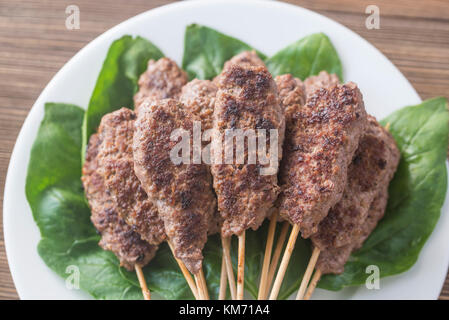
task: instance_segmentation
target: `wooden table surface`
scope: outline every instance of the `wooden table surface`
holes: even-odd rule
[[[76,53],[89,42],[105,31],[119,23],[142,12],[174,1],[150,0],[126,0],[104,1],[77,0],[61,1],[42,0],[12,1],[0,0],[0,198],[2,203],[4,183],[11,152],[22,124],[36,98],[59,69]],[[388,57],[406,76],[424,100],[432,96],[449,96],[449,0],[412,0],[402,1],[380,0],[373,1],[357,0],[310,0],[306,1],[290,0],[289,2],[314,10],[345,25],[369,41]],[[4,246],[2,219],[0,219],[0,299],[14,299],[18,298],[8,267]],[[365,8],[374,2],[380,9],[380,30],[368,30],[365,26]],[[76,4],[80,9],[81,29],[68,31],[65,26],[66,6]],[[449,300],[449,278],[446,279],[440,298]]]

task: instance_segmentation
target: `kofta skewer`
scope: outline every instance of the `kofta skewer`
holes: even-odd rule
[[[305,89],[303,83],[298,79],[289,74],[275,77],[279,97],[280,105],[285,118],[285,134],[287,137],[294,128],[293,117],[305,103]],[[269,267],[274,239],[274,235],[278,218],[278,210],[277,205],[273,211],[268,232],[267,240],[260,281],[258,299],[266,299],[267,292],[271,284],[272,280],[269,280]],[[280,245],[282,248],[285,238]],[[275,261],[275,265],[277,266],[278,261]]]
[[[323,70],[319,75],[306,78],[307,88],[300,79],[296,78],[289,74],[278,76],[275,79],[278,89],[281,106],[285,116],[286,128],[286,136],[289,137],[295,129],[295,120],[294,118],[305,103],[306,99],[306,94],[309,93],[309,95],[321,87],[330,87],[339,83],[338,78],[334,75],[330,75]],[[276,270],[281,251],[285,241],[286,233],[288,230],[288,222],[285,222],[279,238],[266,282],[262,287],[262,295],[260,295],[260,299],[266,299]],[[289,159],[286,149],[284,147],[284,163]],[[273,214],[272,219],[278,219],[278,209]],[[267,246],[271,246],[270,241],[270,237],[268,237]],[[281,171],[284,165],[281,160]],[[262,270],[262,276],[264,273]]]
[[[361,227],[368,216],[370,205],[383,187],[388,185],[396,169],[399,159],[399,151],[393,138],[389,132],[380,125],[374,117],[368,116],[366,129],[361,139],[357,150],[348,170],[347,184],[342,198],[329,212],[328,216],[319,224],[317,233],[310,237],[315,246],[322,250],[331,247],[340,247],[351,244],[361,231]]]
[[[218,86],[222,75],[234,65],[247,66],[256,66],[265,67],[264,62],[260,59],[255,51],[243,51],[235,56],[229,60],[224,64],[222,73],[213,79],[213,83]],[[231,240],[230,237],[222,237],[223,256],[225,260],[226,266],[226,270],[231,293],[232,300],[235,300],[237,295],[236,290],[235,279],[232,265],[230,249],[230,244]]]
[[[307,86],[299,79],[294,77],[290,74],[278,76],[275,79],[278,90],[281,106],[285,116],[286,128],[286,136],[290,136],[291,132],[295,130],[295,125],[294,118],[305,103],[307,92],[310,96],[317,89],[322,87],[327,88],[339,83],[338,77],[333,74],[331,75],[324,71],[322,71],[316,76],[312,76],[306,79],[305,82]],[[285,241],[285,235],[279,238],[277,246],[277,254],[274,260],[274,264],[270,270],[268,276],[264,277],[265,273],[264,267],[262,269],[259,299],[265,299],[268,293],[263,291],[267,291],[271,285],[275,270],[278,263],[279,255]],[[271,252],[269,249],[272,245],[273,240],[269,235],[267,241],[264,262],[269,259]],[[278,210],[275,210],[271,219],[278,220]],[[283,156],[288,160],[288,155]],[[281,169],[283,165],[281,160]],[[287,151],[284,148],[284,153]],[[286,230],[286,225],[283,230]]]
[[[339,78],[334,74],[329,74],[325,71],[321,71],[318,75],[309,77],[303,82],[299,79],[294,77],[290,74],[281,75],[275,78],[279,93],[279,96],[286,121],[286,136],[290,136],[291,133],[295,128],[294,118],[300,109],[305,103],[307,95],[312,95],[317,89],[324,88],[328,88],[339,84]],[[283,226],[275,251],[271,265],[266,285],[265,285],[267,292],[264,294],[262,299],[266,299],[277,267],[279,258],[286,239],[286,233],[288,230],[288,221],[286,221]],[[286,162],[288,158],[288,154],[285,154],[287,149],[284,147],[284,161]],[[281,172],[284,165],[281,160]],[[275,211],[276,217],[278,216],[278,211]]]
[[[211,177],[210,168],[210,145],[207,140],[209,131],[212,129],[212,118],[217,90],[216,85],[211,81],[194,79],[182,87],[181,93],[179,99],[185,109],[192,114],[196,115],[201,122],[202,143],[201,146],[201,159],[196,159],[204,163],[207,171],[207,175]],[[208,215],[209,222],[208,223],[208,236],[219,232],[220,226],[220,217],[215,206],[212,214]],[[200,281],[205,290],[206,298],[209,300],[206,283],[202,269],[200,272]],[[220,289],[220,296],[225,296],[226,292],[226,285],[221,280]],[[213,194],[212,184],[210,184],[210,190]]]
[[[283,258],[270,295],[270,300],[276,299],[278,295],[299,231],[305,239],[315,233],[321,220],[325,218],[331,208],[341,199],[347,177],[347,170],[358,144],[366,123],[366,114],[362,96],[354,82],[343,85],[337,85],[327,89],[323,88],[317,90],[307,98],[306,104],[293,116],[294,130],[290,132],[284,145],[286,157],[283,162],[280,173],[281,181],[283,185],[279,203],[281,217],[289,221],[293,226]]]
[[[355,247],[359,247],[374,228],[384,211],[387,197],[387,189],[399,162],[400,154],[393,137],[387,131],[379,125],[374,117],[368,116],[368,125],[363,137],[362,137],[354,158],[348,170],[348,182],[342,200],[334,207],[330,211],[328,215],[319,225],[318,232],[311,237],[314,248],[313,259],[309,263],[308,269],[313,269],[318,261],[317,269],[324,273],[337,272],[342,272],[344,264]],[[311,271],[304,277],[296,299],[303,299],[306,287],[311,275]],[[380,194],[381,200],[377,199]]]
[[[144,101],[149,99],[155,101],[170,98],[178,99],[181,93],[182,87],[186,84],[188,79],[187,75],[174,61],[169,58],[164,57],[156,61],[149,59],[147,69],[139,78],[138,82],[139,90],[134,97],[135,112],[137,113],[141,105]]]
[[[284,118],[279,105],[275,83],[270,74],[264,66],[255,66],[247,61],[239,64],[228,64],[216,80],[219,89],[217,95],[214,112],[214,138],[212,147],[214,158],[212,166],[212,173],[214,177],[214,188],[217,195],[219,212],[223,220],[222,237],[226,238],[236,234],[239,238],[239,257],[237,281],[237,299],[243,299],[244,275],[244,231],[249,228],[257,229],[266,217],[278,194],[277,175],[278,162],[282,154],[282,144],[285,127]],[[229,129],[254,130],[260,129],[271,130],[277,130],[278,136],[277,142],[278,153],[275,166],[268,175],[261,174],[261,169],[265,167],[260,164],[236,164],[232,158],[233,163],[226,163],[226,155],[223,157],[223,149],[235,149],[231,146],[219,147],[217,141],[221,142]],[[245,145],[243,159],[249,159],[248,145]],[[217,153],[225,160],[221,163],[217,163]],[[236,159],[241,156],[236,154]]]
[[[343,268],[351,253],[359,249],[371,233],[375,228],[378,222],[383,216],[386,209],[388,197],[388,189],[386,186],[374,200],[372,204],[366,221],[362,228],[362,233],[360,239],[353,245],[348,245],[338,248],[332,248],[321,252],[320,260],[325,256],[332,263],[327,266],[323,263],[324,267],[319,265],[315,268],[315,272],[304,296],[304,300],[309,300],[319,280],[324,273],[333,273],[337,274],[343,272]]]
[[[265,67],[263,62],[257,55],[254,51],[247,51],[242,53],[232,58],[232,59],[225,63],[223,70],[225,71],[230,69],[232,65],[247,66],[258,66]],[[243,295],[244,268],[244,236],[239,236],[239,259],[238,270],[240,289],[239,296]],[[227,268],[231,270],[229,278],[233,278],[233,274],[232,269]],[[214,81],[219,84],[220,75]],[[224,253],[230,256],[229,251]],[[232,289],[232,283],[231,286]]]
[[[211,139],[211,131],[213,128],[213,114],[215,103],[216,94],[218,89],[213,81],[194,79],[182,87],[182,88],[179,100],[186,111],[196,116],[201,123],[201,159],[196,159],[196,161],[204,163],[207,175],[211,177],[210,167],[211,161],[210,149]],[[212,235],[220,232],[221,218],[215,206],[213,213],[208,215],[208,235]],[[212,184],[210,184],[211,188],[211,192],[213,193]]]
[[[167,239],[164,224],[156,207],[142,187],[140,182],[134,172],[134,164],[132,146],[134,131],[134,124],[136,116],[134,112],[126,108],[125,107],[106,115],[102,119],[98,131],[102,142],[100,146],[98,154],[99,172],[103,178],[108,192],[114,201],[118,214],[145,240],[154,245],[158,245]],[[192,285],[193,281],[190,276],[185,274],[183,264],[179,265],[185,276],[194,296],[198,296],[196,287]]]
[[[148,61],[148,65],[147,69],[140,77],[138,82],[139,90],[134,97],[135,109],[137,113],[141,105],[145,100],[156,102],[163,99],[170,98],[178,99],[182,94],[186,94],[181,90],[185,89],[188,78],[186,73],[172,60],[168,58],[162,58],[156,61],[152,60]],[[190,274],[186,268],[183,262],[175,257],[185,278],[197,299],[198,299],[198,295],[196,285]],[[173,246],[169,243],[171,249],[174,255]]]
[[[286,119],[286,136],[290,136],[295,129],[295,120],[294,118],[305,103],[306,99],[306,87],[300,79],[296,78],[289,74],[278,76],[275,79],[277,85],[282,108]],[[314,81],[313,78],[320,78],[318,76],[307,79],[308,84],[308,88],[310,91],[310,87],[318,82],[324,87],[328,87],[328,85],[323,84],[323,81]],[[280,238],[280,246],[283,246],[285,239]],[[289,159],[288,155],[284,154],[284,162]],[[274,217],[276,220],[278,216],[278,211],[276,211]],[[269,286],[272,280],[271,280],[264,286]],[[274,261],[275,265],[279,262]],[[283,165],[281,160],[281,169]],[[287,149],[284,149],[285,154]]]
[[[186,137],[188,143],[192,144],[191,140],[194,121],[200,121],[200,118],[193,114],[179,102],[172,99],[166,99],[156,102],[148,100],[140,107],[135,125],[133,149],[135,173],[152,201],[157,207],[164,223],[167,236],[171,243],[176,257],[183,261],[189,271],[198,278],[198,283],[202,282],[202,289],[207,290],[203,282],[201,273],[203,256],[202,250],[207,240],[209,223],[214,215],[216,204],[216,200],[213,193],[211,177],[206,165],[201,163],[197,164],[189,162],[192,157],[192,149],[188,153],[188,159],[172,157],[172,151],[177,144],[181,142],[179,138]],[[174,132],[177,132],[182,135],[172,139]],[[207,293],[203,291],[203,297],[208,297]]]
[[[151,244],[158,245],[167,239],[163,222],[157,209],[149,198],[135,174],[133,156],[132,145],[136,115],[132,110],[126,108],[122,108],[106,115],[101,120],[98,132],[102,141],[98,153],[99,172],[104,179],[107,190],[111,195],[116,204],[117,210],[120,216],[140,234],[142,238]]]
[[[129,271],[135,269],[137,274],[142,291],[145,300],[150,300],[151,296],[144,278],[141,267],[144,266],[153,258],[158,247],[147,242],[141,239],[140,235],[133,230],[118,214],[112,197],[107,193],[102,176],[98,172],[98,151],[101,141],[98,134],[93,134],[90,138],[82,171],[82,180],[85,191],[91,210],[91,219],[95,227],[101,235],[101,239],[99,244],[103,249],[112,251],[120,261],[120,265],[124,267]]]

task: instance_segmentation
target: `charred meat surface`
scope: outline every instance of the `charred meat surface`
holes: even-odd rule
[[[99,134],[102,141],[98,153],[98,161],[100,168],[99,172],[102,176],[108,191],[114,200],[116,209],[118,213],[134,230],[140,234],[142,238],[152,244],[157,245],[166,239],[163,221],[160,217],[157,209],[142,187],[140,182],[135,174],[132,148],[135,117],[134,112],[126,108],[122,108],[103,117],[99,129]]]
[[[383,217],[388,203],[388,188],[389,184],[388,184],[383,186],[383,187],[373,201],[370,207],[366,221],[360,227],[360,231],[358,234],[359,236],[353,244],[353,251],[361,248],[364,242],[374,230],[378,223]]]
[[[216,94],[218,89],[216,85],[212,81],[206,80],[202,80],[194,79],[185,85],[182,89],[181,94],[179,100],[183,103],[184,107],[188,109],[191,113],[199,116],[201,120],[203,130],[207,130],[212,128],[212,123]]]
[[[252,66],[255,67],[266,67],[264,62],[258,57],[257,53],[254,50],[250,51],[244,51],[236,55],[229,60],[225,62],[222,71],[222,73],[215,77],[213,81],[217,86],[220,80],[220,76],[226,72],[228,70],[234,65],[238,65],[244,67]]]
[[[284,144],[284,157],[280,171],[282,190],[279,201],[280,213],[281,217],[288,220],[293,224],[298,224],[303,237],[308,238],[317,231],[318,224],[325,218],[331,208],[341,199],[347,179],[347,171],[367,122],[362,94],[354,83],[334,86],[328,89],[320,88],[307,98],[306,104],[295,113],[292,120],[292,129]]]
[[[285,136],[287,137],[294,128],[294,116],[300,109],[305,103],[306,98],[305,91],[305,87],[301,80],[292,76],[291,74],[284,74],[286,75],[277,76],[275,80],[278,90],[281,108],[282,108],[285,117],[286,127],[286,131]]]
[[[182,88],[181,95],[179,99],[185,108],[191,113],[199,117],[201,121],[201,127],[203,136],[202,151],[203,155],[202,156],[206,163],[210,165],[210,138],[204,139],[206,130],[212,129],[213,125],[213,114],[215,103],[216,94],[218,89],[216,85],[211,81],[194,79],[188,83]],[[210,235],[220,232],[220,217],[217,211],[215,211],[214,215],[210,218],[208,230]],[[210,166],[207,167],[210,173]]]
[[[345,246],[337,248],[332,247],[320,252],[315,268],[321,271],[322,274],[327,274],[331,273],[336,274],[340,274],[344,272],[344,266],[348,260],[352,252],[353,248],[351,245],[345,245]]]
[[[275,77],[275,81],[277,86],[281,109],[283,111],[285,119],[285,143],[287,142],[295,128],[294,117],[299,111],[305,103],[306,99],[305,91],[305,87],[303,83],[300,79],[293,77],[290,73]],[[282,172],[284,166],[283,162],[289,157],[286,153],[287,150],[284,146],[283,151],[283,157],[280,163],[280,167],[279,172]],[[280,201],[279,197],[275,203],[276,210],[279,210]],[[281,221],[285,220],[277,214],[277,219]]]
[[[139,107],[145,99],[159,100],[169,98],[178,98],[181,92],[181,88],[188,82],[187,74],[177,66],[176,62],[168,58],[162,58],[156,61],[154,60],[149,60],[147,69],[140,77],[138,82],[139,90],[134,97],[135,110],[138,112]]]
[[[98,172],[98,163],[97,159],[98,151],[101,141],[97,134],[93,134],[90,139],[83,168],[82,176],[82,180],[85,191],[91,210],[91,220],[97,230],[102,235],[99,244],[104,250],[112,251],[120,261],[120,265],[124,267],[130,271],[134,269],[135,265],[144,266],[153,258],[157,250],[157,246],[150,245],[148,242],[142,240],[139,234],[134,231],[118,214],[114,204],[113,200],[106,190],[102,176]]]
[[[192,136],[193,121],[200,121],[199,117],[190,114],[181,103],[171,99],[167,99],[152,104],[151,100],[143,106],[135,124],[134,143],[134,151],[135,171],[147,192],[157,206],[164,222],[167,235],[174,248],[175,256],[183,261],[191,273],[197,274],[202,265],[202,250],[207,239],[209,218],[215,213],[216,200],[212,190],[212,181],[208,167],[204,164],[176,164],[172,160],[170,155],[173,148],[181,141],[170,138],[175,129],[185,130],[189,142]]]
[[[341,274],[344,270],[344,266],[349,258],[351,253],[360,248],[364,242],[376,227],[378,222],[383,217],[387,205],[388,195],[388,186],[384,186],[380,193],[376,196],[370,207],[366,221],[361,226],[361,231],[360,235],[357,239],[353,239],[353,243],[339,247],[330,247],[321,252],[316,265],[316,269],[320,270],[324,274],[332,273],[335,274]]]
[[[374,117],[369,116],[367,128],[360,142],[354,158],[348,170],[348,178],[344,193],[341,201],[332,208],[327,216],[319,225],[317,233],[312,236],[312,240],[315,246],[322,250],[328,247],[340,247],[350,244],[361,235],[361,227],[366,220],[370,206],[374,199],[385,185],[388,185],[393,176],[399,161],[400,156],[399,151],[392,136],[378,123]]]
[[[254,50],[250,51],[244,51],[238,54],[226,62],[225,63],[223,67],[223,71],[229,70],[233,65],[238,65],[242,67],[254,66],[265,67],[265,65],[263,61],[262,61]]]
[[[275,83],[267,69],[263,66],[252,66],[248,64],[233,65],[225,69],[219,77],[218,85],[219,89],[216,98],[213,123],[215,127],[213,149],[217,149],[215,141],[224,141],[225,134],[228,129],[254,130],[264,129],[269,133],[271,129],[278,131],[278,154],[276,160],[276,168],[282,155],[282,145],[285,128],[285,119],[280,106]],[[277,182],[277,168],[273,174],[266,175],[262,174],[260,169],[267,166],[260,163],[248,164],[248,144],[245,143],[244,152],[245,164],[234,163],[226,164],[224,160],[219,164],[214,155],[217,151],[213,150],[214,159],[211,168],[214,179],[214,188],[217,195],[219,212],[223,220],[222,236],[238,235],[248,228],[257,229],[266,217],[278,195],[279,189]],[[224,152],[221,148],[222,158],[225,159]]]
[[[338,274],[344,272],[344,266],[351,253],[361,247],[363,243],[374,229],[379,221],[383,216],[387,205],[389,184],[397,168],[400,158],[400,153],[393,138],[386,129],[382,128],[373,117],[368,116],[369,123],[349,170],[348,182],[343,199],[332,209],[327,217],[321,222],[318,233],[311,237],[314,245],[321,249],[320,256],[317,263],[317,268],[324,273],[333,273]]]
[[[330,88],[339,84],[339,80],[337,75],[335,74],[330,74],[325,71],[321,71],[318,75],[308,77],[304,82],[306,94],[307,97],[313,94],[317,90],[321,88]]]

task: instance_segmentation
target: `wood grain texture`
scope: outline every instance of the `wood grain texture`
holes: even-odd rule
[[[54,75],[71,57],[89,42],[108,29],[121,22],[144,11],[172,2],[159,0],[138,0],[94,1],[84,0],[56,1],[44,0],[10,1],[0,0],[0,200],[3,204],[3,189],[9,158],[19,131],[25,118],[36,98]],[[421,1],[417,0],[369,0],[308,0],[304,1],[288,0],[290,2],[318,12],[345,25],[369,41],[388,57],[407,77],[423,99],[438,96],[449,96],[449,2],[434,0]],[[11,279],[4,249],[2,222],[0,220],[0,299],[17,299],[18,297]],[[65,28],[65,8],[72,4],[78,5],[81,12],[81,29],[70,31]],[[376,4],[380,9],[380,30],[368,30],[365,26],[365,7],[370,4]],[[449,300],[449,278],[447,278],[439,298]]]

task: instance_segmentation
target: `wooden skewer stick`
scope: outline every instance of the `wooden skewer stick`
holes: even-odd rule
[[[287,235],[288,230],[290,225],[288,221],[285,221],[282,227],[273,256],[270,266],[269,272],[268,275],[267,283],[265,287],[265,291],[263,294],[263,298],[261,299],[266,299],[267,297],[275,274],[284,245]]]
[[[236,287],[234,274],[230,252],[231,237],[226,238],[222,237],[222,241],[223,255],[225,259],[227,274],[230,289],[231,295],[231,300],[235,300],[237,295],[236,292]]]
[[[222,264],[221,269],[220,284],[219,295],[218,299],[220,300],[224,300],[226,299],[226,295],[227,283],[228,282],[227,278],[226,263],[224,255],[222,255]]]
[[[271,257],[275,231],[277,222],[277,217],[278,213],[277,209],[272,215],[269,227],[266,246],[260,280],[258,296],[258,300],[264,299],[267,288],[268,283],[267,281],[269,268]]]
[[[308,288],[304,297],[304,300],[309,300],[315,289],[319,280],[320,280],[322,274],[320,270],[316,270]]]
[[[239,234],[238,240],[239,238],[238,249],[238,265],[237,284],[237,300],[243,300],[244,294],[244,278],[245,256],[245,232],[244,230],[240,236]]]
[[[201,278],[201,272],[198,272],[198,273],[194,275],[196,286],[198,290],[199,300],[208,300],[208,299],[205,292],[206,290],[204,287],[204,283]]]
[[[205,299],[204,295],[203,290],[200,279],[199,278],[199,274],[195,274],[194,277],[196,286],[198,290],[199,299],[196,300],[205,300]]]
[[[304,275],[299,289],[296,298],[296,300],[303,300],[305,292],[314,269],[320,253],[320,249],[316,247],[314,247],[311,258],[310,259]]]
[[[198,293],[197,287],[190,273],[182,261],[177,258],[176,258],[172,244],[169,241],[168,243],[170,248],[172,252],[174,257],[178,264],[190,288],[195,298],[199,301],[200,297]]]
[[[146,283],[142,269],[140,265],[135,264],[135,269],[142,292],[143,296],[145,300],[151,300],[151,295]]]
[[[209,296],[206,279],[205,278],[204,273],[202,267],[199,272],[199,278],[202,290],[202,293],[204,300],[208,300],[210,299]]]
[[[287,245],[287,246],[282,259],[275,281],[269,298],[271,300],[276,300],[280,290],[291,256],[295,246],[296,240],[298,236],[299,232],[299,227],[296,223],[292,229]]]

